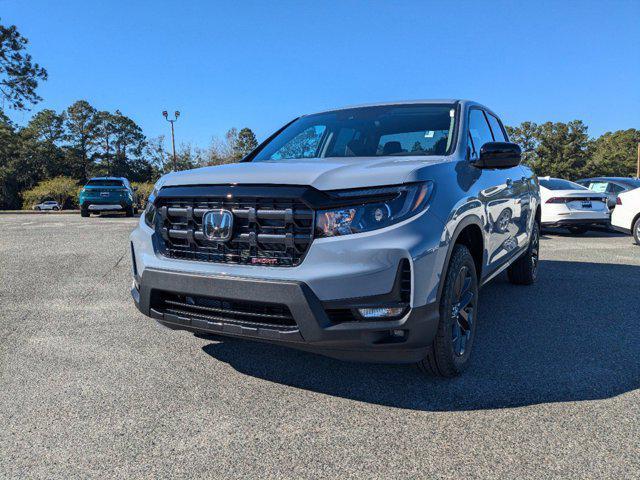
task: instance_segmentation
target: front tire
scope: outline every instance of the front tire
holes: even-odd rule
[[[442,377],[453,377],[458,375],[466,369],[468,365],[476,330],[476,320],[478,305],[478,282],[474,259],[466,246],[458,244],[454,248],[448,267],[440,303],[440,319],[437,332],[430,350],[425,359],[418,363],[419,368],[430,374]]]
[[[81,207],[81,217],[88,217],[90,216],[90,212],[89,212],[88,208],[84,207]]]
[[[640,217],[638,217],[635,222],[633,228],[633,234],[635,241],[636,245],[640,245]]]
[[[125,208],[125,213],[126,217],[133,217],[134,215],[134,211],[133,207],[129,207]]]
[[[529,285],[534,283],[537,279],[539,260],[539,225],[535,222],[531,234],[530,242],[526,252],[507,269],[507,274],[510,282],[514,284],[523,285]]]

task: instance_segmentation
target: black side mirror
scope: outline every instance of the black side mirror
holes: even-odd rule
[[[485,168],[489,169],[498,168],[510,168],[519,165],[521,158],[521,149],[517,144],[506,142],[488,142],[481,146],[479,158],[473,164],[478,168]]]

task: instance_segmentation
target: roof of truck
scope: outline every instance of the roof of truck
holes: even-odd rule
[[[479,107],[495,115],[497,114],[486,106],[474,101],[466,99],[417,99],[415,100],[389,101],[346,106],[342,107],[334,108],[312,113],[310,114],[315,114],[331,112],[351,109],[373,107],[383,106],[402,105],[440,104],[447,105],[459,103],[459,104]]]
[[[369,103],[364,104],[350,105],[342,107],[333,108],[313,113],[323,113],[327,112],[351,109],[381,106],[399,105],[416,104],[451,104],[461,101],[458,99],[419,99],[415,100],[411,100],[393,101]]]

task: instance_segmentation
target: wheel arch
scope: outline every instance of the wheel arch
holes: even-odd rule
[[[446,276],[451,256],[455,245],[462,244],[468,248],[474,260],[477,272],[478,285],[482,284],[482,273],[484,269],[485,257],[485,242],[481,219],[475,215],[471,215],[464,218],[455,229],[448,246],[443,268],[439,283],[437,299],[439,303],[440,301],[444,286],[444,280]]]
[[[632,232],[633,235],[633,229],[636,223],[640,218],[640,212],[638,212],[633,218],[631,222],[630,229]]]

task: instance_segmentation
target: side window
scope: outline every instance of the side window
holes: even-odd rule
[[[471,109],[469,113],[469,131],[472,142],[472,158],[478,158],[481,147],[486,143],[493,142],[492,134],[483,112],[478,109]]]
[[[618,194],[625,190],[624,189],[623,187],[617,184],[613,183],[608,183],[607,193],[612,194]]]
[[[317,152],[321,142],[323,134],[327,128],[323,125],[319,125],[308,128],[293,138],[274,153],[270,158],[274,160],[283,159],[312,158],[317,156]]]
[[[508,142],[504,134],[500,123],[498,119],[494,116],[488,113],[487,116],[494,138],[496,142]]]

